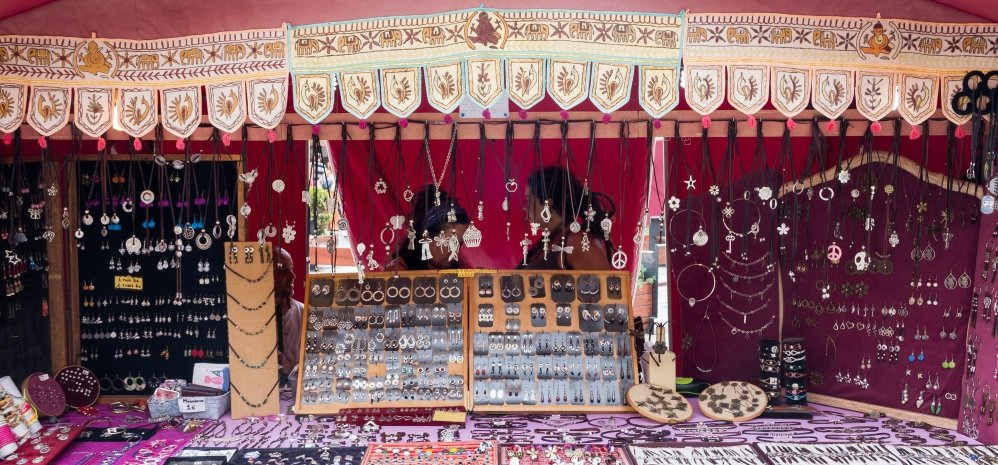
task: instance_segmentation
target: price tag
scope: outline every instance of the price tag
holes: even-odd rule
[[[181,397],[178,401],[179,411],[182,413],[195,413],[204,412],[206,409],[206,398],[191,397],[185,398]]]
[[[134,276],[115,276],[114,281],[114,288],[117,289],[141,291],[143,290],[143,278]]]

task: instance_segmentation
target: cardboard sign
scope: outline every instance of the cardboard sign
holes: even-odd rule
[[[114,281],[114,288],[118,289],[139,291],[143,291],[143,278],[132,276],[115,276]]]
[[[183,397],[178,400],[178,405],[180,413],[195,413],[204,412],[206,409],[206,398],[202,397]]]

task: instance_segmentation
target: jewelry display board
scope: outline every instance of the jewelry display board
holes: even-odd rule
[[[236,419],[251,416],[275,415],[280,412],[279,393],[278,338],[276,326],[270,323],[275,317],[274,257],[270,243],[250,242],[226,242],[225,247],[226,290],[228,298],[228,319],[238,330],[228,332],[228,342],[232,417]]]
[[[768,463],[758,449],[751,445],[727,445],[705,444],[695,445],[691,444],[647,443],[649,444],[631,445],[626,446],[629,457],[634,465],[708,465],[717,463],[747,465],[764,465]]]
[[[235,162],[181,159],[170,162],[158,156],[155,161],[135,161],[107,156],[92,162],[79,162],[79,218],[63,217],[76,239],[79,268],[80,361],[100,378],[102,395],[149,395],[162,379],[174,378],[190,379],[195,362],[226,363],[225,281],[223,270],[222,240],[236,235],[236,223],[232,210],[235,205]]]
[[[467,405],[466,320],[466,289],[468,278],[449,273],[421,272],[365,273],[362,283],[356,274],[311,274],[307,279],[301,353],[295,410],[297,414],[332,414],[346,408],[373,407],[461,407]]]
[[[50,370],[51,343],[48,317],[49,307],[47,236],[55,234],[48,222],[49,210],[62,199],[54,196],[60,192],[56,186],[42,183],[42,165],[38,163],[22,163],[15,152],[15,162],[0,164],[0,231],[5,239],[0,242],[1,263],[0,276],[2,291],[0,299],[0,353],[19,355],[0,357],[0,372],[17,380],[23,379],[33,372]]]
[[[477,274],[470,284],[470,311],[477,316],[470,321],[471,350],[470,355],[472,401],[476,412],[541,412],[546,411],[590,413],[632,411],[626,400],[627,390],[636,382],[637,366],[632,330],[630,274],[625,272],[518,271],[495,274]]]
[[[809,231],[797,233],[798,260],[782,269],[785,301],[784,337],[802,337],[808,356],[810,392],[891,408],[952,419],[957,418],[966,359],[967,325],[975,319],[975,311],[967,304],[972,301],[973,265],[978,233],[974,197],[925,182],[888,162],[858,165],[854,159],[851,169],[843,169],[826,183],[816,183],[813,188],[819,194],[808,200],[805,186],[784,197],[785,202],[797,196],[805,215],[800,225]],[[998,295],[981,292],[981,300],[993,301]],[[942,220],[949,210],[951,221]]]

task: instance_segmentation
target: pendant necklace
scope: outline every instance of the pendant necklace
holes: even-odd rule
[[[540,121],[534,123],[533,143],[534,173],[540,173],[541,195],[542,199],[537,199],[543,202],[543,206],[539,215],[541,220],[544,224],[546,230],[551,219],[550,200],[548,189],[547,180],[545,176],[543,161],[543,154],[541,146],[541,128]],[[530,218],[531,235],[537,235],[541,223],[536,222],[537,218]]]
[[[505,147],[504,154],[505,158],[504,169],[504,173],[506,181],[504,185],[505,194],[502,204],[502,208],[506,213],[506,226],[505,230],[507,242],[510,241],[511,216],[510,201],[511,195],[518,190],[518,185],[516,179],[519,173],[514,173],[512,166],[513,155],[514,123],[507,123],[505,134]]]
[[[645,185],[648,186],[645,191],[645,199],[643,212],[639,218],[636,231],[633,240],[640,250],[648,233],[650,222],[650,210],[651,190],[654,182],[655,191],[660,205],[662,200],[657,177],[654,171],[654,129],[650,120],[646,122],[646,164]]]
[[[589,194],[589,187],[592,165],[592,159],[595,148],[595,122],[591,121],[589,126],[590,132],[590,147],[586,175],[581,190],[577,198],[571,182],[567,183],[568,191],[568,198],[571,203],[571,208],[569,212],[562,211],[563,221],[569,220],[565,214],[570,212],[572,216],[568,228],[571,233],[579,233],[582,229],[579,220],[581,216],[582,205],[586,203],[585,199]],[[571,162],[574,161],[574,156],[567,139],[568,127],[568,122],[564,121],[561,128],[562,140],[562,156],[565,160],[565,167],[567,172],[571,174]]]
[[[705,373],[711,372],[716,365],[718,356],[717,355],[717,340],[713,325],[709,317],[710,308],[707,306],[694,334],[691,343],[692,356],[694,364],[698,371]],[[698,359],[696,355],[696,343],[701,331],[706,323],[709,328],[711,339],[714,343],[713,348],[713,353],[712,362],[709,367],[701,367]]]
[[[619,162],[623,168],[620,173],[619,181],[620,195],[618,202],[623,202],[627,197],[627,185],[626,181],[627,177],[631,175],[629,150],[629,125],[625,122],[621,122],[619,136],[621,141],[618,146]],[[611,257],[611,265],[616,269],[621,270],[627,267],[628,260],[628,256],[623,247],[623,232],[621,229],[619,240],[615,251]],[[609,241],[610,230],[612,225],[609,213],[606,213],[604,218],[601,222],[604,234],[608,246],[611,245]]]
[[[455,149],[457,137],[457,123],[451,124],[451,128],[450,145],[448,149],[444,164],[440,172],[439,179],[436,174],[430,149],[430,123],[424,124],[424,148],[430,173],[435,190],[434,206],[439,206],[441,203],[441,196],[440,187]]]
[[[285,145],[284,158],[279,177],[272,182],[272,189],[277,193],[278,225],[283,224],[281,231],[281,245],[290,243],[294,241],[297,235],[296,226],[296,222],[293,215],[284,216],[282,195],[286,187],[284,179],[287,179],[287,170],[290,165],[295,172],[290,176],[297,179],[307,178],[307,174],[300,171],[301,165],[294,162],[294,141],[292,135],[292,131],[289,130]],[[318,162],[318,156],[321,152],[317,134],[313,134],[313,145],[320,150],[313,150],[313,156]],[[318,170],[314,169],[312,173],[312,185],[318,188],[319,184],[318,179]],[[307,192],[306,189],[301,192]]]
[[[475,193],[477,197],[477,219],[484,222],[484,203],[482,199],[483,192],[483,184],[485,176],[485,149],[487,140],[485,126],[484,122],[479,122],[479,153],[475,186]],[[474,219],[470,219],[469,224],[464,233],[462,239],[465,245],[470,248],[476,248],[481,245],[482,237],[482,231],[476,227]]]
[[[137,164],[134,146],[130,146],[130,155],[128,164],[127,197],[128,207],[123,205],[123,210],[130,213],[131,221],[131,237],[125,240],[123,245],[125,250],[130,254],[135,255],[139,254],[142,249],[143,242],[138,239],[136,235],[137,228],[136,224],[137,220],[137,215],[133,213],[134,205],[134,201],[136,190],[135,164]],[[140,165],[139,170],[139,179],[143,178]],[[133,265],[133,269],[137,272],[141,270],[134,267],[140,265]]]

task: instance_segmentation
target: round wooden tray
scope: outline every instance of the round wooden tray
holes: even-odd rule
[[[627,393],[627,402],[641,415],[655,421],[668,424],[672,424],[684,422],[690,419],[694,413],[691,405],[682,395],[660,386],[648,384],[639,384],[631,387]]]
[[[764,391],[757,386],[745,382],[735,381],[726,381],[712,385],[702,392],[699,397],[699,409],[706,416],[715,420],[738,422],[752,420],[764,412],[768,403],[768,399]]]
[[[45,373],[37,372],[28,376],[22,384],[22,390],[26,400],[37,409],[40,414],[46,416],[57,416],[63,414],[67,405],[65,392],[52,376]]]

